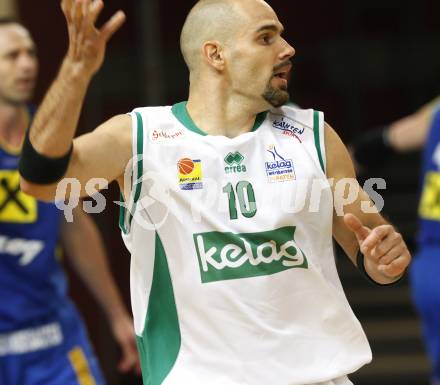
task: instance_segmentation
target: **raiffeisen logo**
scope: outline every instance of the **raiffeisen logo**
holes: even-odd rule
[[[242,164],[244,157],[240,152],[236,151],[235,153],[230,152],[225,156],[224,160],[226,164],[225,168],[225,172],[228,173],[239,173],[246,172],[246,166]]]
[[[195,234],[193,236],[198,258],[202,283],[226,280],[254,277],[273,274],[293,268],[308,268],[308,263],[305,255],[295,242],[294,235],[296,227],[290,226],[280,228],[275,230],[255,233],[244,233],[236,234],[229,232],[210,232]]]
[[[291,159],[286,159],[279,154],[276,149],[274,145],[269,146],[267,151],[272,155],[273,159],[269,162],[265,162],[265,167],[268,180],[270,183],[287,181],[296,179],[294,168],[293,164]]]

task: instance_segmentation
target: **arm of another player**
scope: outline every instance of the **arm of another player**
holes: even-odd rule
[[[334,179],[333,190],[335,207],[340,206],[342,197],[335,193],[335,187],[340,180],[347,178],[354,187],[359,187],[359,193],[354,202],[344,207],[344,215],[335,211],[333,221],[333,236],[356,266],[356,257],[359,250],[363,253],[365,270],[370,277],[379,284],[386,284],[394,282],[401,277],[410,262],[411,257],[406,245],[400,234],[378,213],[367,213],[362,210],[362,202],[372,202],[366,193],[358,184],[351,159],[345,146],[334,130],[326,123],[325,130],[325,137],[327,160],[327,178]]]
[[[100,233],[92,218],[79,207],[73,210],[74,220],[70,223],[64,222],[61,231],[61,238],[63,246],[68,252],[73,267],[87,287],[92,293],[105,312],[112,330],[113,334],[121,349],[122,355],[118,368],[124,372],[134,369],[140,370],[132,319],[127,312],[109,268],[108,260]]]
[[[438,97],[433,100],[422,107],[414,113],[391,124],[388,129],[388,135],[390,146],[395,150],[399,152],[405,152],[422,148],[424,146],[428,132],[431,126],[433,115],[436,110],[440,105],[440,97]]]
[[[420,149],[424,146],[429,131],[431,126],[434,113],[440,105],[440,96],[420,108],[415,112],[386,126],[378,128],[374,130],[370,130],[353,141],[351,151],[355,160],[357,165],[363,168],[373,168],[382,167],[391,155],[395,153],[402,153]]]
[[[44,98],[30,129],[30,141],[37,153],[50,158],[59,158],[65,156],[70,150],[87,89],[92,78],[102,65],[104,59],[106,46],[110,38],[120,27],[126,18],[120,10],[100,29],[95,28],[95,22],[103,7],[103,0],[62,0],[61,4],[67,23],[69,35],[69,47],[57,77]],[[109,120],[92,133],[80,137],[74,141],[72,156],[65,177],[73,177],[79,180],[82,188],[91,177],[104,178],[109,182],[121,176],[127,163],[131,156],[131,120],[129,116],[121,115]],[[47,185],[32,183],[22,178],[21,183],[22,190],[43,200],[54,200],[57,183]],[[85,196],[84,189],[80,195]]]

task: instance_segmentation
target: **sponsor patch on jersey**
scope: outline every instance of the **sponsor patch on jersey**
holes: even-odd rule
[[[24,193],[20,190],[19,177],[19,172],[16,170],[0,170],[0,222],[27,223],[34,223],[37,219],[37,207],[38,207],[36,199]]]
[[[277,151],[274,145],[270,145],[266,151],[271,154],[271,160],[265,162],[265,167],[267,178],[269,183],[280,182],[295,180],[296,176],[294,171],[294,167],[293,163],[291,159],[287,159],[280,155]]]
[[[193,160],[189,158],[182,158],[177,162],[179,186],[181,190],[194,190],[203,188],[202,176],[201,159]]]
[[[0,253],[3,253],[19,257],[18,262],[20,266],[24,266],[30,264],[40,253],[44,247],[44,242],[40,240],[35,240],[19,238],[10,238],[4,235],[0,235]]]
[[[302,125],[285,116],[281,115],[277,115],[277,118],[274,119],[271,125],[282,133],[282,135],[288,136],[297,139],[300,143],[302,142],[301,137],[304,133],[305,129]]]
[[[154,129],[150,131],[149,136],[150,141],[154,143],[169,141],[172,141],[183,138],[185,136],[185,132],[183,129],[177,128],[173,128],[171,129]]]
[[[229,232],[210,232],[194,234],[193,237],[197,254],[202,283],[270,275],[294,268],[308,269],[308,262],[304,253],[297,244],[294,237],[296,227],[288,226],[269,231],[254,233],[242,233],[236,234]]]
[[[244,157],[240,152],[236,151],[237,152],[230,152],[226,155],[224,159],[225,163],[225,168],[224,166],[225,173],[229,174],[232,173],[243,173],[247,171],[246,167],[243,163],[243,162],[245,158]]]
[[[424,185],[421,198],[419,209],[419,213],[421,217],[425,219],[432,220],[440,221],[440,172],[428,172],[425,177]]]

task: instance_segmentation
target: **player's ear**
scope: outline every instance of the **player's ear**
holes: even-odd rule
[[[225,59],[223,49],[221,44],[217,41],[206,41],[203,46],[203,51],[204,57],[208,64],[214,68],[218,71],[223,71],[225,67]]]

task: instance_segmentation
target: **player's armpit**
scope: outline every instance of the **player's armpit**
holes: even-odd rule
[[[100,178],[99,188],[104,188],[110,183],[123,175],[132,155],[131,126],[131,117],[127,115],[118,115],[107,121],[91,132],[74,139],[73,153],[66,174],[59,182],[48,185],[41,185],[33,183],[21,178],[20,185],[23,192],[45,201],[53,201],[61,197],[56,197],[57,189],[63,192],[61,199],[68,198],[70,194],[79,192],[81,197],[87,196],[86,186],[99,185],[94,183],[94,179]],[[60,188],[66,186],[70,188]]]

